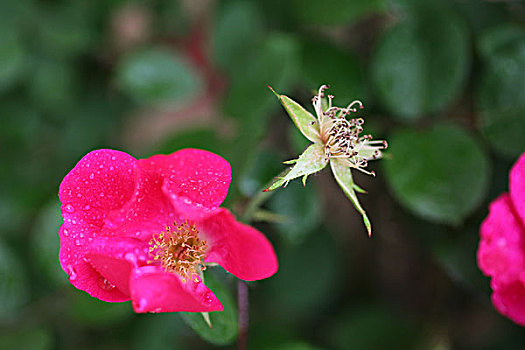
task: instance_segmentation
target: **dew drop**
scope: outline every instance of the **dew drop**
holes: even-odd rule
[[[79,238],[84,238],[84,233],[81,232],[79,236],[81,237]]]
[[[70,204],[66,204],[68,205],[65,205],[64,209],[65,211],[70,213],[74,212],[74,207]]]
[[[90,205],[86,205],[84,208],[84,210],[89,210],[91,208]]]
[[[211,293],[207,292],[206,292],[204,296],[205,302],[209,304],[211,304],[213,302],[213,298],[211,297]]]
[[[77,272],[76,272],[75,268],[70,265],[68,265],[67,268],[67,272],[69,276],[69,279],[72,281],[76,280],[77,276]]]
[[[112,155],[111,160],[115,161],[113,160],[116,160],[116,158],[117,157],[113,156]]]
[[[75,241],[75,245],[80,246],[81,243],[79,239],[76,239]]]
[[[145,309],[147,305],[147,299],[145,298],[141,298],[137,301],[139,302],[134,302],[136,308],[138,312],[143,312]]]
[[[102,289],[108,291],[110,291],[116,288],[112,283],[105,278],[101,276],[100,276],[98,280],[98,286]]]
[[[136,264],[137,260],[137,257],[132,253],[126,253],[124,257],[125,260],[133,264]]]
[[[105,194],[102,192],[100,192],[99,195],[100,197],[104,197]]]
[[[64,229],[63,232],[64,236],[67,237],[69,236],[69,230],[68,229]]]
[[[94,179],[94,173],[91,173],[89,177],[90,179]]]
[[[114,169],[113,165],[112,167],[111,165],[110,170],[113,171]]]

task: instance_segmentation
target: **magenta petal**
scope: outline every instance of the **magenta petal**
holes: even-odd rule
[[[64,236],[64,228],[62,226],[59,232],[61,239],[61,248],[59,254],[59,258],[63,270],[68,274],[70,282],[77,288],[85,291],[92,296],[104,301],[113,302],[117,302],[126,301],[130,299],[128,294],[123,293],[119,288],[109,288],[105,277],[100,274],[90,263],[85,260],[82,252],[74,245],[67,240],[62,239]]]
[[[502,283],[507,283],[519,279],[522,272],[525,268],[525,246],[524,233],[518,219],[514,214],[512,210],[512,206],[509,195],[504,194],[491,203],[489,215],[483,222],[480,229],[481,239],[478,250],[478,265],[485,274],[490,276]]]
[[[213,214],[208,216],[200,222],[198,222],[198,226],[210,246],[206,262],[216,262],[229,272],[241,279],[249,281],[263,279],[271,276],[278,270],[278,263],[275,253],[271,244],[265,236],[260,232],[252,227],[236,221],[232,214],[226,209],[220,208]]]
[[[161,169],[159,169],[147,159],[141,159],[137,161],[137,179],[133,194],[129,201],[121,208],[112,212],[110,216],[105,220],[104,230],[106,234],[141,238],[148,241],[152,234],[158,234],[168,225],[178,218],[174,216],[174,211],[169,199],[165,195],[162,190],[162,185],[164,180],[164,176]]]
[[[146,266],[133,270],[130,284],[131,290],[132,304],[135,312],[178,312],[182,311],[189,312],[200,312],[223,311],[223,306],[213,293],[200,281],[196,282],[190,279],[183,283],[179,276],[173,273],[165,272],[162,268],[151,266]]]
[[[493,280],[491,284],[493,290],[492,299],[494,305],[500,313],[508,317],[518,324],[525,326],[525,287],[521,281],[517,281],[507,284],[501,284]]]
[[[65,225],[74,224],[93,225],[99,229],[102,225],[104,219],[109,212],[122,207],[131,197],[134,190],[136,177],[135,170],[136,159],[123,152],[113,150],[103,149],[91,152],[82,158],[77,164],[64,178],[59,188],[59,198],[62,204],[62,212]]]
[[[210,209],[215,209],[223,202],[227,194],[231,179],[231,169],[229,163],[221,157],[213,153],[207,151],[195,149],[184,149],[167,156],[161,155],[153,156],[147,160],[158,168],[161,168],[165,178],[163,189],[166,195],[171,198],[178,200],[182,198],[186,203]]]
[[[509,183],[510,195],[514,208],[521,219],[522,225],[525,225],[525,152],[513,166],[510,172],[509,179]]]
[[[85,256],[86,260],[91,264],[98,273],[107,280],[99,287],[106,289],[117,288],[126,295],[130,295],[129,282],[132,269],[146,264],[148,259],[148,246],[146,242],[134,238],[106,237],[102,237],[93,240],[88,246]]]

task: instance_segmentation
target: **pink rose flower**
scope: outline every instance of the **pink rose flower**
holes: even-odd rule
[[[169,155],[156,155],[146,159],[136,159],[126,153],[107,149],[90,152],[66,175],[59,188],[59,194],[64,222],[59,231],[61,245],[59,257],[61,265],[74,286],[103,301],[116,302],[131,300],[135,312],[203,312],[223,310],[221,303],[202,281],[202,271],[207,263],[215,263],[242,280],[256,280],[269,277],[277,271],[278,265],[274,250],[265,236],[254,228],[236,221],[229,211],[219,207],[226,197],[231,179],[230,164],[219,156],[203,150],[185,149]]]
[[[492,277],[491,286],[493,291],[492,300],[498,311],[520,325],[525,326],[525,154],[523,154],[510,171],[509,182],[510,193],[501,195],[491,203],[488,217],[483,222],[480,230],[481,240],[477,251],[478,265],[485,275]]]

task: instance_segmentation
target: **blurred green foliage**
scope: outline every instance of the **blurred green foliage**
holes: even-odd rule
[[[237,333],[235,280],[215,267],[209,269],[209,284],[228,309],[210,316],[216,328],[208,329],[200,315],[134,314],[129,303],[107,304],[71,287],[58,262],[58,228],[61,223],[57,193],[61,179],[85,153],[97,148],[118,148],[140,158],[188,147],[204,148],[224,156],[232,165],[233,181],[225,204],[241,217],[248,204],[283,167],[279,162],[293,158],[306,146],[266,84],[309,107],[314,90],[326,82],[339,106],[359,98],[365,105],[366,128],[391,143],[386,159],[371,164],[379,176],[375,180],[356,174],[356,182],[369,192],[360,196],[374,226],[374,236],[368,240],[359,216],[326,173],[310,177],[306,189],[298,180],[272,194],[254,219],[273,221],[254,223],[274,242],[282,268],[272,279],[249,283],[251,312],[248,338],[250,349],[524,349],[524,331],[496,313],[491,305],[488,282],[476,268],[475,255],[479,225],[487,213],[487,203],[508,187],[508,169],[525,147],[525,5],[520,1],[434,0],[338,0],[322,1],[234,0],[212,1],[182,0],[157,1],[2,0],[0,6],[0,349],[206,349],[212,346],[233,346]]]

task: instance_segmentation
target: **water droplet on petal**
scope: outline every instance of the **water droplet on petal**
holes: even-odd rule
[[[66,204],[68,205],[65,205],[64,209],[65,211],[70,213],[74,212],[74,207],[70,204]]]
[[[75,245],[80,246],[81,244],[80,240],[76,239],[75,241]]]
[[[126,253],[124,257],[125,260],[133,264],[136,264],[137,260],[137,257],[132,253]]]
[[[76,280],[77,276],[77,272],[76,272],[75,268],[70,265],[68,265],[67,268],[67,272],[69,276],[69,279],[72,281]]]
[[[137,312],[144,312],[147,306],[147,299],[145,298],[141,298],[137,301],[133,300],[133,305]]]
[[[98,286],[102,289],[108,291],[110,291],[116,288],[112,283],[102,276],[100,276],[98,280]]]
[[[90,205],[86,205],[84,208],[84,210],[89,210],[91,208]]]
[[[211,294],[210,292],[206,292],[204,296],[204,299],[206,303],[211,304],[213,301],[213,297],[212,299]]]
[[[68,229],[64,229],[63,232],[64,236],[67,237],[69,236],[69,230]]]
[[[89,177],[90,179],[94,179],[94,173],[91,173]]]

